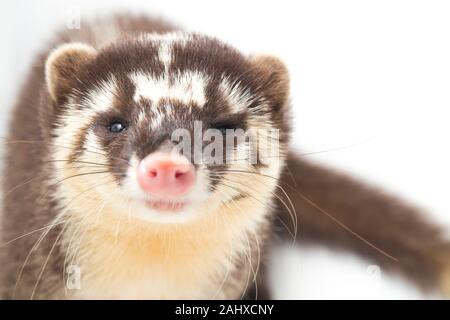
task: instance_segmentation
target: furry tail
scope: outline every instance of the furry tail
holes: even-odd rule
[[[302,242],[320,242],[328,246],[336,248],[349,249],[371,259],[383,269],[399,272],[424,289],[439,287],[450,294],[450,242],[445,238],[441,229],[426,219],[426,215],[414,207],[380,191],[356,181],[346,176],[307,162],[297,156],[290,154],[281,185],[285,192],[280,192],[279,197],[286,198],[286,193],[295,209],[298,220],[297,239]],[[282,224],[279,229],[294,225],[289,211],[290,201],[279,201]]]

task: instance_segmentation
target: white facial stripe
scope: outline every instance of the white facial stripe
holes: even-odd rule
[[[158,57],[160,61],[164,64],[166,74],[168,73],[168,69],[172,61],[172,48],[175,44],[184,45],[190,36],[185,34],[179,33],[173,33],[161,34],[152,33],[143,35],[143,40],[151,42],[156,43],[159,48],[158,53]]]
[[[238,84],[232,85],[228,78],[224,78],[221,82],[219,86],[220,89],[223,93],[229,104],[231,108],[234,113],[244,112],[252,102],[255,99],[248,88],[244,89]]]
[[[161,41],[160,47],[158,53],[158,57],[160,61],[164,64],[165,69],[165,73],[167,76],[169,66],[170,66],[172,59],[172,55],[171,44],[166,41],[162,42]]]
[[[170,82],[168,77],[153,78],[143,73],[135,73],[130,75],[131,80],[134,82],[136,88],[134,98],[137,103],[142,98],[149,99],[154,105],[158,104],[160,100],[166,98],[175,100],[187,104],[194,103],[201,107],[206,103],[207,99],[205,93],[205,88],[208,83],[208,78],[204,75],[196,71],[187,71],[173,76]]]
[[[86,133],[85,144],[84,146],[86,151],[85,154],[84,158],[89,160],[93,162],[99,162],[99,158],[101,157],[101,163],[105,163],[107,162],[106,155],[101,155],[102,146],[97,136],[90,130]]]
[[[99,112],[105,112],[113,107],[113,103],[114,93],[116,89],[116,81],[113,77],[103,83],[102,83],[98,89],[92,92],[86,100],[81,102],[86,108],[81,109],[74,106],[75,102],[70,98],[68,104],[68,109],[70,112],[61,116],[62,125],[55,129],[55,145],[64,146],[69,146],[76,140],[79,133],[92,122]],[[55,147],[53,153],[56,159],[68,159],[73,151],[71,148],[59,148]],[[55,164],[62,166],[63,162]]]
[[[91,92],[88,99],[86,103],[89,109],[89,112],[97,113],[107,111],[113,107],[113,101],[115,93],[117,89],[117,83],[114,77],[112,75],[108,80],[103,82],[95,91]]]
[[[269,107],[266,101],[262,97],[258,97],[252,94],[249,88],[245,88],[238,83],[234,84],[226,77],[222,79],[219,87],[228,103],[232,112],[236,113],[249,111],[247,121],[250,128],[259,129],[271,129],[274,125],[270,117]],[[249,105],[255,102],[257,100],[259,102],[250,109],[248,109]]]

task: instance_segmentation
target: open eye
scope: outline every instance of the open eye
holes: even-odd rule
[[[115,121],[111,123],[109,127],[109,131],[113,133],[119,133],[125,130],[126,126],[121,122],[119,121]]]

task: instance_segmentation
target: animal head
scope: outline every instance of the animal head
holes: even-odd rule
[[[287,69],[277,58],[262,55],[246,56],[230,46],[210,37],[194,34],[174,34],[149,34],[123,39],[103,48],[94,48],[86,44],[72,43],[61,45],[50,54],[46,63],[46,85],[51,117],[51,171],[60,196],[68,202],[75,197],[84,197],[85,212],[94,205],[107,205],[118,213],[158,223],[182,223],[203,215],[213,214],[215,210],[245,198],[252,199],[257,206],[267,205],[276,186],[287,148],[289,83]]]

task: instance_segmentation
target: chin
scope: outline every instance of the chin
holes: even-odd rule
[[[134,202],[132,215],[135,217],[149,223],[167,224],[186,224],[197,219],[201,216],[201,203],[185,202],[174,202],[152,201],[139,199]]]

